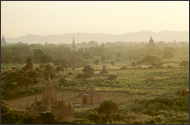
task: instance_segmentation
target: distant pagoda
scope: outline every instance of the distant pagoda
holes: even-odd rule
[[[152,35],[149,41],[149,44],[145,47],[148,48],[157,48],[157,47],[154,43],[154,41],[152,37]]]
[[[70,44],[70,49],[73,51],[78,51],[78,49],[74,39],[74,38],[73,36],[73,41],[71,45]]]
[[[67,107],[63,94],[61,100],[57,100],[56,95],[56,90],[50,78],[50,74],[48,77],[48,81],[44,89],[43,94],[43,99],[40,101],[37,100],[37,96],[35,96],[35,102],[30,106],[29,100],[26,108],[26,112],[25,113],[30,115],[32,117],[36,117],[40,115],[42,113],[51,112],[54,116],[56,120],[63,121],[72,122],[75,116],[75,112],[72,106],[72,102],[70,101],[69,105]]]
[[[6,45],[7,43],[4,37],[4,35],[2,35],[1,44],[2,45]]]

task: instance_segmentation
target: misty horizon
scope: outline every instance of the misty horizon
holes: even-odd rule
[[[1,33],[3,34],[1,35],[4,35],[5,38],[17,38],[23,36],[31,35],[44,36],[51,36],[55,35],[59,36],[57,35],[70,34],[79,33],[84,34],[82,33],[91,34],[103,34],[118,35],[124,35],[130,33],[144,32],[145,31],[157,33],[165,31],[180,32],[190,32],[188,30],[186,31],[187,30],[181,31],[183,30],[179,31],[165,30],[158,31],[146,30],[141,30],[139,31],[127,32],[123,34],[116,34],[112,33],[100,32],[95,33],[87,32],[79,32],[81,31],[77,32],[69,32],[58,34],[48,34],[44,35],[34,34],[26,33],[25,35],[21,35],[16,37],[6,37],[6,34]],[[0,37],[2,38],[2,36]]]
[[[167,42],[172,41],[189,41],[189,31],[173,31],[165,30],[158,32],[156,32],[148,30],[144,30],[144,31],[135,32],[131,32],[124,34],[116,35],[105,33],[84,33],[80,32],[76,33],[67,33],[59,35],[42,35],[28,34],[24,36],[20,36],[16,38],[10,38],[5,36],[7,35],[4,35],[5,40],[6,38],[7,43],[13,43],[22,42],[31,44],[34,43],[39,43],[43,44],[46,42],[56,44],[65,43],[69,44],[67,43],[71,44],[74,36],[75,38],[76,43],[80,43],[84,42],[95,41],[98,43],[107,42],[116,42],[120,41],[125,42],[148,42],[151,36],[152,36],[155,42],[163,41]]]
[[[1,1],[1,36],[4,34],[6,38],[14,38],[28,34],[34,34],[42,36],[53,35],[59,35],[67,33],[88,33],[99,34],[104,33],[106,34],[121,35],[132,32],[147,31],[145,30],[157,32],[164,30],[175,31],[189,31],[189,10],[188,1],[122,1],[60,1]]]
[[[189,124],[189,1],[1,1],[1,110],[1,123],[4,124]]]

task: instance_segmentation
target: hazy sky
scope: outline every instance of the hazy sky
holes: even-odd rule
[[[147,1],[89,1],[38,1],[1,1],[1,35],[3,34],[7,37],[16,37],[25,35],[29,34],[44,35],[60,35],[66,33],[74,33],[78,32],[93,33],[103,33],[120,34],[124,34],[130,32],[136,32],[144,30],[149,30],[153,31],[158,32],[162,30],[185,31],[189,31],[189,1],[168,1],[170,2],[154,1],[151,2]]]

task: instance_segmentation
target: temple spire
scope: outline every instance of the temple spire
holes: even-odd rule
[[[75,41],[73,36],[73,44],[75,44]]]
[[[93,82],[92,80],[89,90],[88,88],[88,92],[92,92],[96,91],[94,88]]]
[[[48,83],[46,84],[52,84],[51,78],[50,77],[50,73],[48,76]]]
[[[4,35],[2,35],[1,44],[2,45],[6,45],[7,43],[4,37]]]
[[[49,96],[52,102],[52,100],[57,100],[56,97],[56,91],[55,87],[52,83],[50,76],[50,74],[49,74],[47,83],[44,89],[43,94],[43,100],[49,101],[48,100]]]

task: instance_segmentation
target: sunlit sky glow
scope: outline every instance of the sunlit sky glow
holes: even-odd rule
[[[189,1],[167,1],[169,2],[155,1],[150,2],[148,1],[89,1],[38,1],[1,1],[1,35],[3,34],[7,37],[16,37],[23,36],[28,34],[43,35],[60,35],[66,33],[75,33],[79,32],[88,33],[102,33],[121,34],[125,34],[129,32],[136,32],[144,30],[149,30],[157,32],[164,30],[181,31],[189,31]]]

